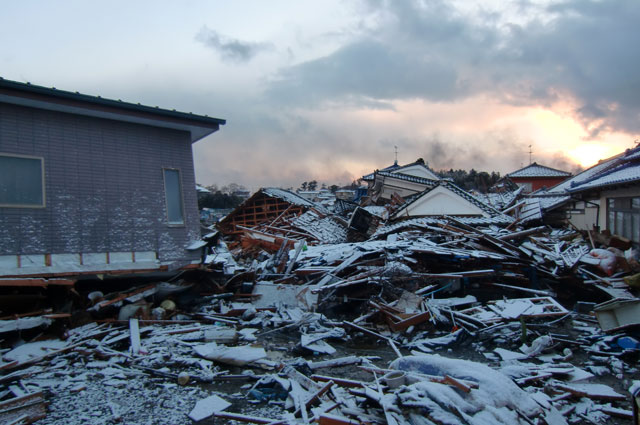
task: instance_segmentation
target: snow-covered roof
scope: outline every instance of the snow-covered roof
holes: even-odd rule
[[[382,206],[371,205],[369,206],[364,206],[363,209],[372,214],[383,219],[387,219],[389,215],[389,213],[386,207]]]
[[[401,166],[397,165],[397,161],[392,165],[381,170],[377,170],[373,173],[363,176],[361,180],[368,181],[374,181],[376,173],[382,173],[380,172],[390,173],[408,176],[411,176],[427,178],[433,180],[439,180],[439,178],[425,163],[422,159],[420,159],[412,163]]]
[[[594,188],[632,182],[640,180],[640,163],[625,163],[597,175],[588,180],[582,182],[578,182],[567,190],[570,192],[581,191]]]
[[[374,174],[385,177],[398,179],[426,185],[430,187],[434,187],[438,182],[437,180],[409,175],[384,171],[379,171]]]
[[[312,209],[293,219],[289,222],[297,228],[309,234],[315,238],[321,243],[340,243],[345,242],[347,235],[346,227],[338,222],[330,216],[322,217],[317,214]]]
[[[622,153],[602,161],[590,168],[567,180],[549,189],[547,193],[573,193],[591,189],[638,181],[640,181],[640,146],[630,149]]]
[[[570,177],[571,173],[563,171],[540,165],[535,162],[521,169],[515,171],[506,175],[507,177],[512,178],[526,177],[527,178],[538,178],[545,177],[543,178],[554,177]]]
[[[296,205],[303,206],[311,208],[316,208],[319,206],[317,204],[306,199],[292,192],[285,190],[277,188],[264,188],[260,190],[265,194],[265,195],[281,199],[289,203]]]
[[[548,211],[569,201],[572,198],[568,195],[560,195],[556,196],[541,196],[530,199],[536,199],[539,201],[541,209],[544,211]]]
[[[432,186],[420,194],[412,198],[412,200],[404,204],[398,211],[395,216],[399,218],[402,211],[407,209],[412,204],[417,202],[432,191],[439,187],[449,191],[468,202],[481,211],[482,216],[470,217],[460,217],[471,220],[468,224],[507,224],[512,223],[513,219],[497,210],[456,185],[449,181],[445,181],[435,182],[431,181]],[[487,221],[481,219],[487,219]]]
[[[415,253],[428,253],[437,255],[461,258],[473,258],[484,259],[503,260],[508,257],[499,253],[483,250],[461,249],[438,246],[421,238],[413,240],[399,240],[395,241],[379,240],[371,240],[363,242],[353,243],[344,243],[329,245],[321,245],[309,246],[307,250],[300,252],[298,259],[301,262],[313,260],[316,264],[330,264],[338,262],[342,262],[351,257],[356,256],[361,256],[373,253],[387,250],[395,252],[402,251],[404,256],[409,256]]]
[[[502,210],[506,208],[511,205],[516,198],[520,195],[524,188],[521,187],[514,191],[497,193],[478,193],[474,195],[477,198],[486,204],[498,210]]]
[[[417,228],[428,228],[436,226],[440,224],[444,225],[449,223],[446,217],[419,217],[395,222],[382,226],[372,235],[371,239],[375,239],[381,236],[392,233],[396,233],[404,229]],[[480,216],[470,217],[455,217],[456,221],[470,226],[487,227],[495,225],[500,226],[506,226],[512,223],[514,219],[506,215],[502,214],[495,217],[484,217]]]

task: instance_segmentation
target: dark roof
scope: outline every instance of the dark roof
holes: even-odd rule
[[[22,83],[4,79],[0,77],[0,102],[16,104],[25,106],[58,111],[138,123],[186,131],[190,132],[194,142],[218,130],[220,125],[224,125],[226,120],[217,118],[138,104],[131,103],[78,93],[40,86],[28,83]]]
[[[392,171],[396,169],[401,168],[398,164],[396,160],[392,165],[385,168],[381,170],[377,170],[372,173],[366,175],[362,177],[362,180],[366,181],[370,181],[374,180],[375,174],[378,171]]]
[[[563,171],[540,165],[535,162],[525,167],[508,174],[505,176],[512,178],[537,178],[570,177],[571,173]]]
[[[426,185],[430,187],[433,187],[437,185],[438,181],[436,180],[425,178],[408,175],[399,173],[395,173],[386,171],[378,171],[373,174],[378,175],[385,177],[395,178],[398,179]]]
[[[549,189],[548,192],[554,194],[561,194],[574,193],[594,189],[608,187],[640,181],[640,145],[614,156],[600,161],[595,165],[583,171],[575,176],[556,185]]]
[[[604,167],[598,172],[593,174],[584,180],[575,180],[570,183],[569,192],[579,192],[592,189],[596,189],[630,183],[640,181],[640,147],[628,150],[620,157],[615,158],[611,163]]]
[[[394,164],[381,170],[377,170],[369,174],[362,177],[362,180],[367,181],[373,181],[374,177],[377,172],[390,172],[399,170],[410,167],[416,165],[422,165],[434,174],[437,174],[431,170],[422,158],[419,159],[411,163],[400,166],[395,160]]]

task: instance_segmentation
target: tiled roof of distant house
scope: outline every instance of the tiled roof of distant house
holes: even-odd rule
[[[412,182],[426,185],[430,187],[437,185],[438,181],[432,179],[419,177],[397,173],[390,172],[384,171],[377,171],[375,174],[385,177],[396,178],[398,179]]]
[[[367,181],[373,181],[376,173],[385,172],[396,174],[403,174],[401,171],[410,167],[416,166],[416,165],[424,167],[427,171],[435,176],[437,175],[430,169],[423,159],[420,158],[414,162],[401,166],[398,165],[397,161],[394,162],[394,164],[381,170],[377,170],[373,173],[371,173],[362,177],[362,180]]]
[[[540,165],[535,162],[523,168],[508,174],[505,176],[512,178],[537,178],[560,177],[570,177],[571,173],[563,171]]]
[[[402,167],[398,165],[397,161],[395,161],[392,165],[377,171],[381,171],[384,172],[396,170],[397,169]],[[362,176],[362,180],[367,181],[373,181],[375,177],[375,172]]]

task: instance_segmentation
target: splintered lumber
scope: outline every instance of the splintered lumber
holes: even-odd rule
[[[407,378],[414,378],[422,380],[426,380],[451,386],[461,389],[464,387],[468,387],[470,389],[475,389],[479,388],[479,383],[469,380],[465,380],[458,378],[454,378],[448,375],[442,376],[429,375],[415,372],[407,372]],[[357,367],[362,370],[374,374],[378,373],[383,374],[398,371],[395,369],[386,369],[364,366]]]
[[[348,326],[360,331],[368,334],[372,336],[386,340],[389,338],[366,328],[360,326],[348,321],[344,321],[343,323]]]
[[[381,305],[369,300],[369,304],[380,311],[385,317],[390,328],[395,332],[403,331],[411,326],[426,322],[431,318],[430,312],[402,313],[401,311],[387,305]]]
[[[541,226],[537,227],[518,232],[514,232],[504,235],[498,236],[497,239],[504,241],[514,240],[515,239],[519,239],[531,235],[542,233],[548,230],[547,226]]]
[[[126,299],[137,295],[139,296],[143,294],[148,291],[154,290],[157,285],[153,284],[140,288],[128,293],[122,294],[110,300],[106,300],[98,303],[93,308],[98,310]]]
[[[37,363],[49,357],[55,356],[62,353],[72,350],[86,343],[86,341],[84,340],[79,342],[60,349],[58,350],[52,351],[40,356],[31,358],[22,362],[13,362],[9,364],[3,366],[3,370],[10,370],[16,368],[22,367],[28,365]]]
[[[321,388],[312,395],[304,404],[305,408],[309,408],[323,395],[334,385],[334,381],[329,381]],[[293,415],[298,416],[296,415],[302,412],[297,411],[293,413],[295,414]]]
[[[552,291],[538,290],[527,288],[510,285],[503,284],[492,282],[488,282],[487,285],[499,287],[516,290],[524,292],[530,293],[541,296],[553,297],[555,295]]]
[[[0,279],[0,287],[40,287],[44,288],[50,285],[63,286],[74,286],[76,281],[68,279],[55,279],[33,278],[8,278],[4,279]]]
[[[334,279],[334,275],[338,274],[340,272],[350,266],[364,255],[364,253],[357,251],[350,257],[345,260],[337,266],[330,271],[319,281],[318,286],[322,286],[326,285]],[[373,251],[368,254],[372,254],[378,251]]]
[[[368,334],[382,339],[387,341],[398,357],[403,357],[394,342],[392,338],[384,336],[375,332],[357,325],[347,321],[342,322],[349,326]]]
[[[319,425],[358,425],[363,422],[357,420],[353,420],[343,417],[327,413],[320,414],[320,416],[318,421]]]
[[[396,354],[398,358],[404,357],[403,356],[392,339],[388,338],[387,341]]]
[[[332,381],[339,386],[351,388],[359,388],[366,384],[364,382],[355,380],[340,378],[313,374],[315,375],[311,375],[311,379],[321,382],[328,382]]]
[[[198,401],[188,416],[194,421],[200,421],[205,419],[211,417],[214,413],[222,411],[231,406],[231,404],[217,395],[212,395],[204,399]]]
[[[338,367],[356,364],[361,364],[363,360],[362,357],[354,356],[349,356],[345,357],[333,359],[323,361],[313,362],[309,363],[310,370],[315,370],[323,368]]]
[[[242,422],[260,424],[269,424],[274,425],[287,423],[287,420],[276,420],[268,418],[259,417],[240,414],[236,413],[228,412],[220,411],[222,412],[216,412],[212,415],[215,417],[226,419],[234,420]]]
[[[506,253],[515,257],[519,257],[518,251],[517,247],[503,240],[496,238],[484,233],[453,218],[454,217],[446,216],[447,220],[456,225],[455,226],[470,232],[478,235],[484,240],[489,243],[493,246],[501,250]]]
[[[31,423],[46,417],[46,403],[42,392],[37,392],[14,398],[0,402],[0,423]],[[21,417],[24,421],[22,422],[17,422]]]
[[[133,318],[129,320],[130,338],[131,347],[130,347],[132,355],[136,355],[140,353],[141,345],[140,334],[138,320],[139,319]]]
[[[302,249],[305,244],[303,240],[297,242],[294,254],[289,260],[289,262],[285,271],[285,275],[287,275],[291,274],[291,272],[296,261]]]
[[[323,291],[340,288],[358,284],[362,283],[366,283],[369,281],[369,277],[353,280],[346,279],[348,280],[341,281],[313,289],[311,292],[315,294]]]
[[[627,397],[616,392],[609,386],[602,384],[574,384],[570,385],[559,383],[554,383],[552,386],[554,389],[570,393],[575,396],[599,400],[618,401],[623,401],[627,399]]]
[[[469,393],[472,389],[470,385],[468,385],[460,380],[457,379],[448,375],[445,375],[441,382],[455,387],[462,391],[466,393]]]
[[[423,323],[429,320],[431,316],[430,312],[426,311],[428,312],[424,312],[412,315],[408,317],[403,320],[396,322],[390,324],[391,329],[395,332],[403,331],[411,326]]]
[[[598,407],[602,412],[607,414],[611,416],[614,416],[627,419],[629,420],[633,420],[634,416],[632,411],[618,408],[605,406]]]
[[[384,399],[384,394],[382,390],[382,387],[376,374],[374,372],[374,378],[378,395],[377,401],[380,406],[383,410],[385,417],[387,425],[399,425],[399,423],[388,409],[388,406]]]

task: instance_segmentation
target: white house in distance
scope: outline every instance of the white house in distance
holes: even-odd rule
[[[449,181],[442,180],[420,194],[416,195],[396,211],[391,218],[395,220],[418,217],[429,218],[441,218],[447,216],[452,216],[467,224],[473,225],[480,224],[508,225],[514,220],[488,205]]]
[[[390,200],[394,194],[403,198],[412,195],[423,192],[425,189],[434,187],[441,180],[425,163],[421,158],[414,162],[403,166],[398,166],[397,161],[393,165],[382,170],[377,170],[369,175],[363,176],[362,180],[368,183],[368,191],[371,201],[376,202],[379,200]]]

